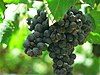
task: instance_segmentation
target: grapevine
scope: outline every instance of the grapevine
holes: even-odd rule
[[[85,39],[92,29],[92,25],[91,20],[86,17],[81,11],[79,11],[73,7],[71,7],[64,15],[63,19],[59,19],[61,20],[55,22],[53,25],[49,26],[49,20],[46,14],[48,14],[42,10],[37,10],[37,15],[33,18],[28,18],[27,21],[28,26],[29,24],[29,29],[30,31],[34,31],[33,33],[29,34],[24,44],[25,49],[25,53],[31,57],[41,55],[43,51],[47,49],[49,53],[49,55],[53,60],[54,63],[53,64],[54,73],[57,75],[72,75],[72,68],[73,70],[72,64],[73,64],[76,57],[76,55],[72,52],[74,51],[74,47],[78,45],[82,45],[85,41]],[[46,45],[48,44],[49,46]]]

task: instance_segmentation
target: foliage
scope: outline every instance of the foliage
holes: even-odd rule
[[[74,5],[77,1],[78,0],[47,0],[48,5],[50,10],[51,10],[51,12],[56,20],[61,19],[65,13],[66,11],[67,10],[68,10],[70,6]]]

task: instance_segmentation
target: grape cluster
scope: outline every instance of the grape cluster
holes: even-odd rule
[[[47,17],[46,16],[46,12],[45,12],[42,10],[37,10],[37,15],[33,18],[29,18],[27,19],[27,23],[29,26],[29,30],[34,32],[30,34],[29,34],[27,38],[24,43],[25,51],[26,54],[32,57],[33,56],[37,56],[42,54],[42,50],[46,50],[47,48],[47,46],[43,40],[43,35],[45,30],[48,29],[49,29],[49,21]]]
[[[53,42],[49,45],[48,49],[49,53],[49,56],[53,59],[54,65],[53,63],[54,72],[58,75],[72,75],[71,70],[72,72],[72,66],[70,66],[74,63],[74,59],[77,57],[75,56],[77,55],[73,54],[74,48],[75,46],[80,45],[84,43],[86,37],[91,30],[91,21],[80,11],[79,11],[76,9],[72,7],[73,8],[70,8],[66,14],[65,14],[63,19],[58,21],[59,22],[55,22],[52,26],[49,27],[50,36],[49,34],[50,37],[49,37],[52,41]]]
[[[37,11],[38,15],[35,16],[34,19],[29,19],[27,23],[30,25],[30,30],[34,30],[34,33],[30,34],[27,39],[25,43],[24,42],[25,46],[25,53],[29,55],[30,56],[34,56],[41,55],[42,51],[43,50],[47,48],[48,52],[49,52],[49,56],[53,59],[54,64],[53,65],[54,71],[56,75],[72,75],[71,71],[72,71],[73,68],[72,65],[74,62],[74,58],[75,60],[76,56],[77,55],[73,54],[74,48],[75,46],[80,45],[84,43],[85,39],[91,30],[91,25],[92,25],[90,20],[80,11],[79,11],[73,7],[71,7],[65,14],[63,18],[63,19],[60,20],[54,23],[53,25],[49,26],[48,19],[46,16],[46,13],[42,11]],[[47,47],[46,43],[50,45]]]

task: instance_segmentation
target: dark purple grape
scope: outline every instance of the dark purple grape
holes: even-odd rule
[[[40,12],[43,10],[39,9],[38,8],[37,13],[40,17]]]
[[[57,61],[57,66],[61,67],[63,64],[64,63],[60,60]]]
[[[46,37],[50,37],[50,31],[49,30],[45,30],[44,33],[45,38]]]
[[[34,37],[37,38],[41,36],[41,33],[37,31],[34,32]]]
[[[39,42],[37,45],[37,47],[41,50],[46,50],[47,47],[45,43]]]
[[[34,41],[35,37],[33,33],[32,33],[28,35],[27,39],[30,41]]]
[[[30,42],[27,38],[27,41],[26,39],[23,45],[25,48],[29,48],[30,44]]]
[[[52,42],[51,38],[48,38],[44,37],[43,40],[44,42],[50,45]]]
[[[70,21],[72,22],[76,21],[76,16],[75,15],[71,15],[69,18]]]
[[[37,19],[37,22],[41,24],[43,23],[41,22],[45,21],[39,16]]]
[[[66,42],[64,41],[59,41],[59,47],[62,48],[66,47]]]
[[[55,58],[56,57],[55,53],[51,52],[50,51],[49,55],[51,58]]]
[[[73,38],[74,39],[72,34],[67,34],[67,41],[72,42],[73,42]]]
[[[32,23],[32,18],[27,18],[26,21],[28,25],[31,25]]]
[[[37,43],[44,41],[41,39],[43,38],[36,38],[35,41]]]
[[[60,26],[64,26],[64,20],[59,20],[58,25]]]
[[[38,49],[40,48],[34,47],[33,50],[34,56],[42,55],[41,54],[41,50]]]
[[[76,57],[76,55],[75,54],[71,54],[70,57],[71,59],[75,59]]]
[[[26,52],[28,56],[32,56],[30,57],[34,56],[34,54],[33,50],[30,49],[29,48],[27,52]]]
[[[44,21],[46,18],[46,12],[42,11],[40,12],[40,16]]]
[[[46,19],[43,23],[42,21],[42,26],[44,31],[48,29],[49,29],[49,19]]]
[[[40,24],[36,24],[35,29],[33,30],[40,32],[42,32],[42,25]]]

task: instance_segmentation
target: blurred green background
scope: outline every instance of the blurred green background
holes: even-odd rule
[[[35,57],[31,57],[27,56],[24,52],[23,43],[28,35],[28,34],[32,33],[28,30],[28,25],[26,23],[26,19],[29,17],[34,17],[35,13],[36,15],[36,10],[40,8],[43,4],[43,3],[39,1],[35,1],[29,0],[28,2],[24,2],[24,0],[21,0],[22,1],[21,3],[19,2],[20,0],[0,0],[0,35],[0,42],[1,40],[0,47],[0,75],[14,74],[18,74],[25,75],[23,74],[41,75],[54,75],[53,72],[52,64],[53,64],[52,60],[49,56],[47,51],[44,51],[42,55],[43,56]],[[72,65],[74,66],[73,71],[73,75],[100,75],[100,58],[93,55],[92,50],[93,52],[93,45],[91,43],[87,42],[83,44],[83,45],[75,47],[75,49],[74,53],[76,54],[77,58],[75,59],[75,63]],[[100,52],[100,47],[98,49]],[[99,3],[98,6],[100,6]],[[9,4],[10,3],[12,4]],[[14,3],[16,4],[13,4]],[[79,9],[79,6],[78,7]],[[100,11],[100,8],[99,9]],[[100,38],[99,39],[100,41]]]

